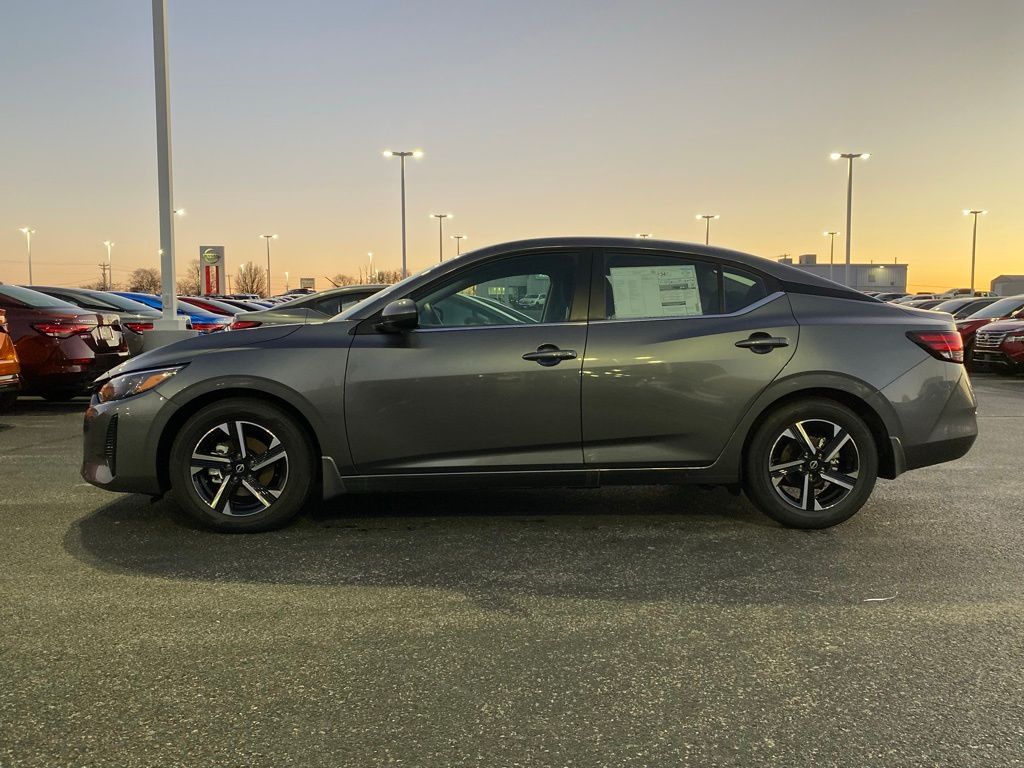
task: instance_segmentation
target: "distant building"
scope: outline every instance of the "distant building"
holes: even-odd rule
[[[992,280],[991,285],[991,291],[1000,296],[1011,296],[1020,294],[1024,294],[1024,275],[1000,275]]]
[[[906,291],[907,281],[908,265],[896,263],[851,263],[849,269],[851,287],[857,290],[887,292]],[[795,260],[788,256],[779,257],[778,261],[818,276],[840,283],[844,283],[845,263],[837,259],[833,265],[826,263],[818,263],[816,254],[801,254]]]

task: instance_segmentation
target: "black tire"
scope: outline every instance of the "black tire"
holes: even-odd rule
[[[17,400],[18,396],[16,392],[0,393],[0,413],[4,413],[13,407]]]
[[[169,474],[174,497],[189,516],[208,527],[227,532],[260,532],[282,527],[299,513],[310,496],[314,479],[314,452],[308,435],[292,416],[277,406],[257,399],[231,398],[206,406],[190,418],[176,436],[170,454]],[[239,444],[245,444],[245,457],[240,450]],[[239,427],[243,435],[241,441],[237,435]],[[201,464],[197,473],[191,470]]]
[[[847,520],[861,508],[872,492],[878,474],[878,452],[873,435],[862,419],[846,406],[825,398],[809,398],[784,404],[767,416],[754,431],[747,446],[744,468],[744,487],[749,499],[765,514],[785,526],[806,529],[826,528]]]

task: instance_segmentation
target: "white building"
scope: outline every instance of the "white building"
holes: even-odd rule
[[[906,291],[908,268],[908,264],[890,263],[851,263],[849,269],[851,287],[857,290],[884,292]],[[838,260],[832,265],[818,262],[816,254],[805,254],[797,257],[796,261],[787,256],[779,258],[778,261],[827,279],[844,284],[845,262]]]
[[[991,285],[991,291],[1000,296],[1012,296],[1020,294],[1024,294],[1024,275],[1000,275],[992,280]]]

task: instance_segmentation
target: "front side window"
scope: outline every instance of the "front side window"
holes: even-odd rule
[[[571,254],[540,254],[509,258],[471,268],[439,288],[431,289],[416,301],[419,312],[419,325],[425,328],[522,325],[541,323],[566,322],[570,317],[578,258]]]
[[[605,319],[636,319],[693,317],[737,312],[767,296],[766,284],[760,277],[742,270],[684,257],[653,254],[608,254],[605,259]]]

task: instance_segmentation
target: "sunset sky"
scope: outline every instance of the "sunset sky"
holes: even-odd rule
[[[447,233],[467,234],[466,248],[532,236],[651,232],[668,239],[703,241],[699,212],[720,213],[711,230],[712,243],[769,257],[815,252],[828,259],[827,229],[845,230],[845,164],[828,160],[830,151],[868,151],[873,157],[855,167],[853,260],[909,262],[911,290],[944,289],[969,283],[971,230],[962,208],[988,208],[979,228],[977,286],[984,289],[998,273],[1024,273],[1024,1],[841,2],[813,1],[617,2],[349,2],[345,0],[169,0],[175,204],[189,211],[176,228],[179,273],[204,243],[226,245],[229,274],[243,261],[265,258],[260,233],[274,232],[274,291],[284,289],[283,278],[355,273],[373,250],[376,268],[400,267],[398,161],[381,158],[381,150],[423,148],[425,157],[408,165],[410,269],[421,269],[437,260],[436,210],[455,213]],[[134,266],[157,266],[158,237],[151,21],[149,0],[8,0],[0,11],[0,282],[27,282],[23,226],[34,226],[35,282],[74,285],[98,279],[104,239],[114,240],[114,280],[123,280]]]

